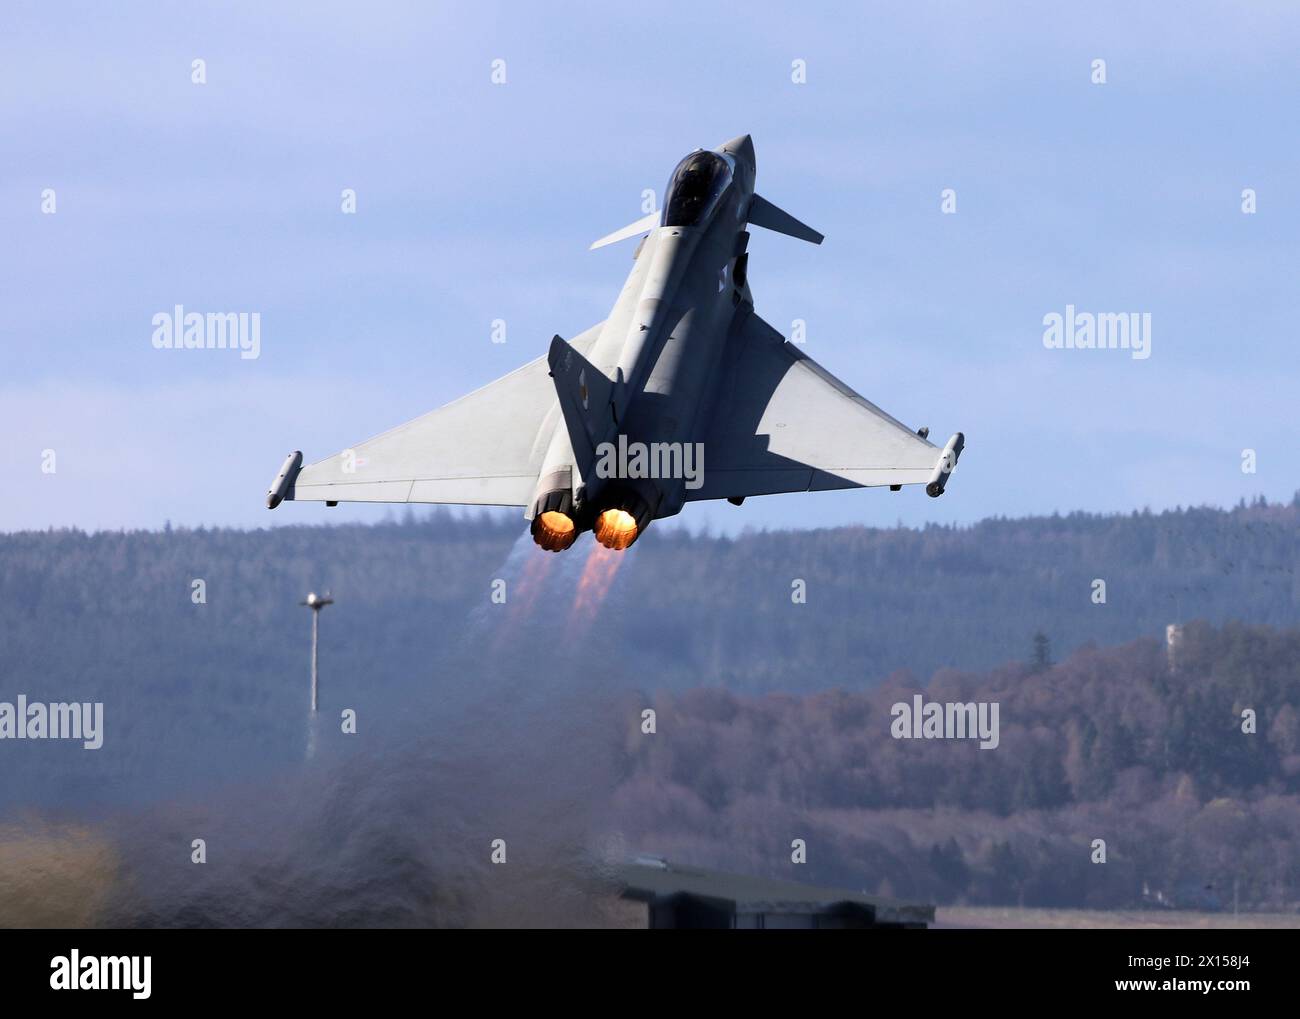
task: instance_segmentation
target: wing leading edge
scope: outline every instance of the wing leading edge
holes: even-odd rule
[[[723,386],[711,428],[704,441],[703,486],[686,494],[689,501],[861,487],[926,484],[933,495],[941,492],[965,442],[959,434],[942,450],[864,398],[788,342],[770,325],[752,313],[729,340]]]

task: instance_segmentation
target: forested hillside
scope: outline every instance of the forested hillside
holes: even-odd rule
[[[1001,740],[996,749],[979,749],[973,741],[896,739],[891,736],[891,705],[910,701],[920,688],[900,676],[869,692],[830,691],[808,696],[743,697],[721,690],[656,697],[656,734],[629,727],[625,775],[616,795],[622,824],[632,842],[678,858],[785,876],[809,873],[828,883],[855,886],[868,876],[871,890],[934,901],[1046,906],[1231,908],[1235,894],[1242,908],[1293,909],[1300,903],[1300,630],[1192,624],[1172,672],[1163,645],[1146,639],[1115,649],[1083,651],[1044,671],[1017,664],[983,673],[940,671],[925,688],[925,698],[942,702],[997,702]],[[806,839],[807,866],[789,864],[791,839]],[[1093,862],[1095,839],[1106,841],[1106,862]]]
[[[516,519],[436,513],[373,526],[106,533],[59,531],[0,535],[0,700],[103,701],[104,747],[90,752],[65,741],[5,741],[0,817],[107,817],[128,869],[142,880],[188,830],[227,829],[252,866],[328,851],[341,876],[365,872],[331,821],[436,865],[438,889],[460,889],[482,863],[475,847],[509,827],[515,850],[563,867],[598,843],[757,873],[787,873],[792,837],[809,842],[805,879],[942,902],[1225,906],[1233,890],[1243,904],[1289,908],[1300,898],[1295,849],[1300,840],[1297,552],[1300,548],[1300,504],[990,521],[966,528],[846,529],[714,537],[654,528],[623,557],[580,547],[561,557],[536,551]],[[920,691],[936,700],[997,701],[1002,725],[999,748],[890,738],[889,706]],[[321,616],[321,713],[307,717],[310,614],[300,601],[313,588],[337,599]],[[1168,668],[1164,627],[1187,621],[1179,669]],[[412,896],[400,869],[383,877],[393,903]],[[339,735],[340,710],[357,711],[358,735]],[[182,868],[167,887],[182,901],[193,877]],[[214,868],[208,903],[232,901]],[[641,711],[658,708],[658,733],[640,733]],[[1106,840],[1108,863],[1091,863],[1092,840]],[[1241,732],[1244,708],[1258,713],[1256,733]]]
[[[969,527],[789,531],[718,538],[652,529],[617,565],[594,612],[602,654],[623,659],[633,682],[677,690],[712,684],[752,691],[867,687],[900,668],[923,678],[942,667],[983,668],[1030,657],[1033,634],[1044,632],[1058,657],[1091,641],[1103,646],[1163,633],[1167,623],[1190,619],[1287,625],[1300,619],[1300,503],[1165,513],[991,520]],[[176,689],[231,680],[272,691],[277,675],[301,668],[308,615],[297,604],[309,589],[331,588],[339,603],[325,615],[333,668],[381,686],[427,669],[431,656],[463,635],[468,614],[490,609],[512,624],[498,639],[528,656],[536,625],[574,604],[591,541],[555,558],[526,543],[506,561],[521,527],[513,518],[459,518],[437,512],[400,523],[244,531],[199,529],[127,533],[31,532],[0,535],[0,669],[6,682],[48,680],[93,688],[125,682]],[[510,597],[525,584],[544,593],[523,617]],[[491,603],[494,580],[505,580],[505,606]],[[192,600],[194,579],[206,584],[206,604]],[[1094,601],[1097,580],[1105,581],[1105,604]]]

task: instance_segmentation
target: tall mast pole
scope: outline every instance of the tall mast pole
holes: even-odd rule
[[[319,609],[313,605],[312,618],[311,681],[311,711],[316,714],[318,707],[318,635]]]
[[[310,608],[312,613],[311,674],[311,711],[313,715],[317,712],[319,701],[318,658],[319,618],[320,610],[334,603],[327,590],[324,596],[319,596],[312,591],[300,604]]]

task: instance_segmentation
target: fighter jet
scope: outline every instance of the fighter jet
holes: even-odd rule
[[[683,157],[671,174],[662,209],[594,242],[592,250],[641,235],[631,271],[607,318],[568,341],[554,337],[546,354],[457,401],[304,468],[300,451],[289,454],[266,496],[269,509],[284,500],[522,506],[536,544],[547,551],[563,551],[588,529],[608,549],[626,549],[657,519],[673,516],[691,501],[725,499],[739,506],[749,496],[883,486],[923,485],[930,496],[942,495],[965,444],[959,431],[941,449],[928,441],[928,428],[909,429],[824,369],[755,313],[748,277],[748,227],[760,227],[819,245],[824,237],[755,192],[756,160],[752,139],[747,135]]]

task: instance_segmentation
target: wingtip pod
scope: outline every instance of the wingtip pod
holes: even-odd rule
[[[964,433],[958,432],[949,439],[940,456],[928,483],[925,488],[927,495],[936,498],[943,494],[951,474],[957,463],[964,448]]]
[[[279,472],[276,476],[267,492],[266,503],[268,509],[274,509],[284,500],[291,490],[302,464],[303,456],[302,451],[293,451],[286,458]]]

